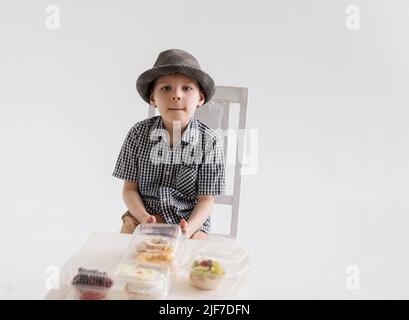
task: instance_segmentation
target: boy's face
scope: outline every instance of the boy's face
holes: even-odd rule
[[[198,106],[203,106],[205,99],[205,95],[201,90],[196,80],[181,74],[171,74],[156,79],[154,87],[150,97],[150,104],[157,107],[162,117],[168,124],[174,121],[181,121],[182,127],[186,126]]]

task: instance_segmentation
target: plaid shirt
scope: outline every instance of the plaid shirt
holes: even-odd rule
[[[164,126],[161,116],[152,117],[137,123],[131,128],[126,137],[120,152],[114,171],[113,176],[124,180],[138,183],[139,192],[148,213],[161,215],[167,223],[178,224],[181,218],[188,219],[197,202],[197,195],[214,195],[225,194],[225,160],[222,137],[200,121],[193,115],[181,137],[181,141],[174,146],[170,146],[168,133]],[[208,233],[210,229],[210,217],[208,217],[200,230]]]

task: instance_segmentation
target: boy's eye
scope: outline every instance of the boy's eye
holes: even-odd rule
[[[171,87],[169,86],[165,86],[161,87],[161,90],[166,91],[172,90],[171,89]],[[192,90],[192,87],[188,86],[184,86],[182,89],[186,91],[188,91]]]

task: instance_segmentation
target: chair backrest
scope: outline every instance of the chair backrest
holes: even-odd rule
[[[231,205],[231,213],[230,232],[227,236],[233,238],[237,238],[241,185],[240,165],[243,154],[239,154],[239,150],[236,138],[232,142],[236,144],[232,146],[228,142],[229,135],[225,133],[232,126],[229,122],[232,108],[238,108],[238,124],[237,129],[244,130],[246,126],[247,101],[248,93],[247,88],[222,86],[216,86],[216,90],[212,100],[207,103],[205,107],[199,107],[195,113],[195,116],[204,123],[213,129],[221,129],[224,133],[224,151],[227,159],[229,159],[227,146],[234,147],[236,156],[234,160],[234,165],[233,190],[232,194],[220,195],[215,196],[215,204]],[[156,108],[149,106],[149,117],[156,116]]]

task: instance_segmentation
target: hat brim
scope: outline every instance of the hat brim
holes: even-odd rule
[[[143,99],[149,104],[150,102],[150,97],[149,86],[151,82],[162,76],[174,73],[179,73],[195,79],[199,84],[203,90],[205,94],[205,103],[210,101],[215,92],[215,87],[213,79],[206,73],[204,71],[187,66],[179,65],[180,66],[170,65],[163,65],[165,66],[155,67],[150,69],[141,74],[138,78],[136,83],[136,87],[138,92]]]

